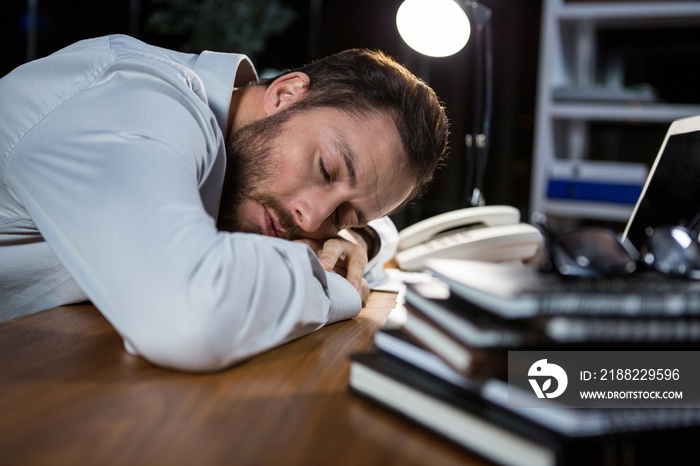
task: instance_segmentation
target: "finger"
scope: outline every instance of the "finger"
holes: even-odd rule
[[[341,256],[344,254],[344,241],[334,238],[324,242],[322,251],[318,254],[318,258],[324,269],[329,271],[333,269]]]
[[[367,265],[367,258],[365,250],[355,245],[355,249],[346,256],[346,278],[359,292],[362,283],[366,265]]]
[[[362,302],[364,304],[369,295],[370,291],[370,288],[367,281],[364,279],[361,280],[361,285],[359,290]]]

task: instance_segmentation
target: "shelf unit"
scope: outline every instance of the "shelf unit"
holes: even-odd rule
[[[654,87],[647,84],[633,86],[625,82],[626,60],[630,47],[615,47],[601,39],[606,31],[632,31],[641,32],[654,31],[658,37],[681,28],[700,39],[700,1],[670,1],[656,2],[634,1],[585,1],[543,0],[536,115],[530,210],[568,218],[616,221],[625,221],[632,211],[633,203],[591,201],[576,197],[575,192],[568,198],[554,198],[547,195],[554,167],[570,165],[572,176],[579,172],[577,168],[600,155],[603,159],[613,153],[615,172],[607,177],[608,181],[619,173],[621,181],[627,179],[626,172],[639,172],[639,163],[651,163],[659,147],[650,147],[645,161],[634,161],[634,154],[615,154],[615,144],[602,145],[605,150],[592,156],[592,133],[594,129],[609,126],[612,131],[640,125],[657,126],[662,136],[670,122],[679,118],[700,114],[700,98],[690,102],[665,102],[657,96]],[[662,40],[654,42],[656,52],[666,46],[673,52],[673,43]],[[687,72],[697,75],[696,62],[687,64]],[[634,49],[638,58],[645,52]],[[695,41],[695,47],[700,47],[700,41]]]

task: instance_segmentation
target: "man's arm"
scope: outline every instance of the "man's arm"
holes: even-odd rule
[[[310,332],[326,324],[355,316],[362,306],[357,292],[340,276],[324,271],[313,253],[306,246],[274,238],[218,232],[214,220],[206,211],[199,194],[209,183],[220,184],[216,177],[222,174],[223,147],[217,125],[201,97],[189,88],[197,86],[195,76],[178,76],[167,63],[121,59],[95,75],[94,80],[44,116],[21,139],[7,161],[4,177],[52,249],[85,292],[121,335],[131,349],[157,365],[183,370],[207,371],[220,369]],[[60,71],[82,65],[66,60],[51,80],[61,80]]]

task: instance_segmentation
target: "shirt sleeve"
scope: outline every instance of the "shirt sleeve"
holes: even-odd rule
[[[381,243],[379,251],[368,263],[364,277],[371,289],[382,285],[389,279],[383,267],[396,255],[399,239],[398,231],[395,225],[389,217],[381,217],[381,218],[368,222],[368,226],[374,229]]]
[[[362,306],[358,292],[343,278],[324,271],[308,246],[275,238],[217,231],[214,219],[204,209],[199,191],[203,184],[218,174],[212,172],[223,155],[222,135],[191,75],[173,73],[166,64],[121,60],[97,74],[88,87],[81,89],[44,117],[19,141],[7,162],[5,176],[14,196],[22,203],[52,249],[85,292],[126,341],[127,347],[155,364],[179,370],[208,371],[221,369],[315,330],[326,324],[355,316]]]

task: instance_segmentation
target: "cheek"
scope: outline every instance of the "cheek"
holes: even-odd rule
[[[278,160],[272,163],[272,173],[266,184],[270,191],[283,195],[290,195],[297,194],[311,186],[311,180],[308,170],[299,162],[284,160]]]
[[[250,179],[252,180],[251,191],[247,194],[256,197],[261,196],[267,196],[279,191],[280,186],[288,182],[288,180],[292,175],[289,171],[289,167],[277,156],[272,153],[268,153],[264,158],[258,159],[255,163],[251,165],[251,172]]]

